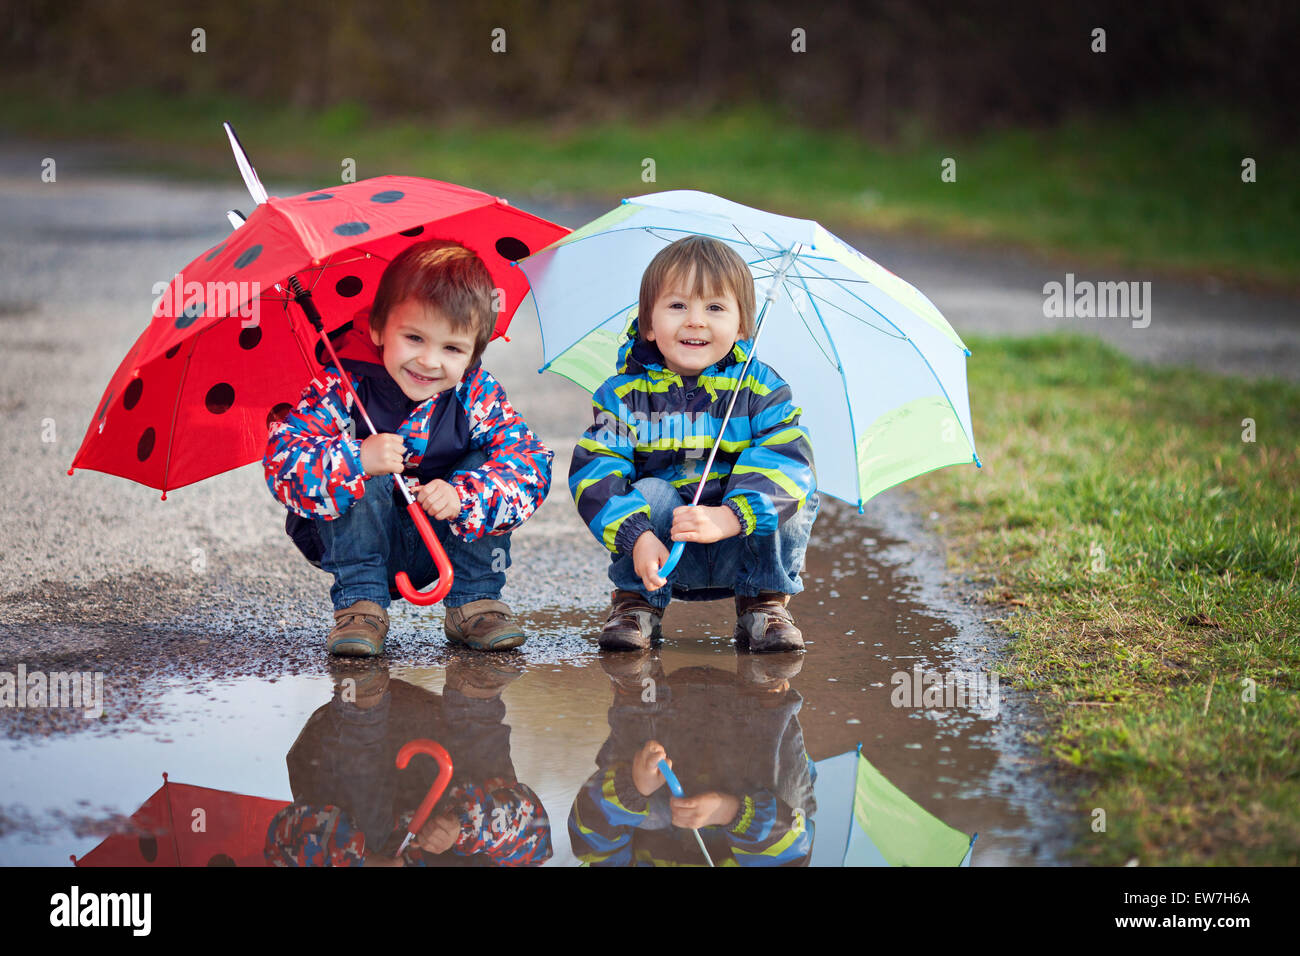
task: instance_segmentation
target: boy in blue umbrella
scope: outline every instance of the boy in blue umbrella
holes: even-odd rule
[[[271,424],[263,465],[270,491],[291,511],[285,527],[308,560],[335,576],[331,593],[336,624],[326,640],[331,654],[375,657],[383,652],[395,573],[405,570],[416,588],[426,587],[438,574],[388,475],[399,474],[411,485],[453,567],[453,584],[445,599],[444,633],[451,641],[479,650],[505,650],[524,644],[525,636],[500,598],[509,561],[510,532],[533,514],[549,490],[553,452],[539,441],[479,360],[495,329],[491,273],[476,254],[457,243],[433,240],[411,246],[392,260],[380,280],[365,332],[357,328],[342,340],[339,357],[344,372],[330,365],[305,389],[299,405]],[[379,432],[370,434],[340,376],[346,373]]]
[[[670,599],[711,600],[734,596],[737,616],[735,643],[757,652],[801,650],[805,645],[788,607],[789,598],[803,589],[799,575],[818,504],[811,443],[787,384],[768,365],[754,359],[741,382],[740,372],[752,345],[755,305],[753,278],[743,260],[724,243],[696,235],[665,246],[650,263],[642,278],[638,314],[619,353],[619,373],[606,380],[593,396],[595,419],[574,450],[568,484],[583,521],[612,554],[609,575],[614,585],[609,615],[598,639],[603,650],[641,650],[661,636],[661,619]],[[670,583],[658,575],[673,540],[687,543]],[[722,438],[697,508],[688,506],[719,433]],[[737,402],[723,433],[723,422],[733,394]]]

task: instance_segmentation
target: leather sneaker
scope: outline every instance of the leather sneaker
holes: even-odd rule
[[[330,653],[335,655],[361,657],[374,657],[383,653],[385,639],[389,628],[389,620],[386,610],[373,601],[361,600],[346,608],[334,611],[336,625],[328,635],[327,646]]]
[[[511,609],[499,600],[483,599],[453,608],[447,608],[444,620],[444,632],[450,641],[476,650],[487,651],[502,651],[517,647],[525,643],[527,637],[514,621]]]
[[[797,651],[805,649],[803,638],[787,607],[790,595],[778,592],[764,592],[756,597],[735,595],[737,622],[734,638],[738,646],[747,646],[751,652],[758,653]]]
[[[599,636],[600,647],[604,650],[641,650],[650,648],[652,641],[661,639],[661,624],[663,611],[650,605],[642,595],[636,592],[617,589],[611,593],[611,609]]]

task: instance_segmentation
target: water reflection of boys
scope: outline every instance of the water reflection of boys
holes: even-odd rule
[[[611,733],[597,756],[598,771],[582,786],[569,816],[568,828],[575,856],[592,866],[706,865],[690,826],[689,803],[672,798],[659,775],[657,788],[647,797],[638,789],[632,769],[640,754],[643,763],[654,756],[656,742],[666,751],[688,799],[713,794],[733,799],[701,801],[696,811],[735,806],[735,816],[719,825],[702,825],[699,830],[711,858],[717,866],[803,866],[809,862],[813,837],[815,770],[805,748],[797,716],[803,697],[787,683],[802,666],[799,655],[739,655],[737,674],[711,667],[683,667],[667,678],[655,651],[602,657],[602,664],[614,686],[614,700],[608,714]]]
[[[268,832],[267,859],[274,865],[354,865],[517,866],[540,865],[551,856],[549,820],[538,796],[515,777],[501,692],[519,673],[515,669],[485,662],[455,663],[448,666],[446,685],[441,696],[401,680],[390,680],[386,667],[337,672],[334,698],[311,715],[286,757],[294,802],[273,820]],[[453,758],[453,780],[416,839],[399,860],[393,857],[412,815],[436,776],[436,765],[425,757],[416,757],[405,770],[397,771],[394,758],[402,745],[413,738],[430,738],[442,744]]]

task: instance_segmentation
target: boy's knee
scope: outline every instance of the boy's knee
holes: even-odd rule
[[[664,509],[671,510],[683,504],[680,495],[675,487],[666,480],[655,477],[646,477],[635,482],[632,487],[638,491],[651,507],[652,513]]]

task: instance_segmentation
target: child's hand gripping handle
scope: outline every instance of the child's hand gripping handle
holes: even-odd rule
[[[434,741],[426,739],[413,739],[401,747],[396,758],[397,769],[405,769],[413,756],[418,753],[432,756],[438,765],[439,773],[415,812],[409,825],[407,833],[396,855],[400,856],[425,824],[432,810],[446,790],[451,778],[453,767],[450,755],[441,745]]]
[[[432,591],[420,592],[414,587],[405,571],[398,572],[395,577],[398,590],[406,600],[414,604],[424,606],[435,604],[443,599],[449,591],[453,582],[453,570],[446,553],[429,523],[426,513],[417,501],[412,500],[404,484],[399,478],[398,483],[408,498],[408,512],[434,562],[438,577]]]

